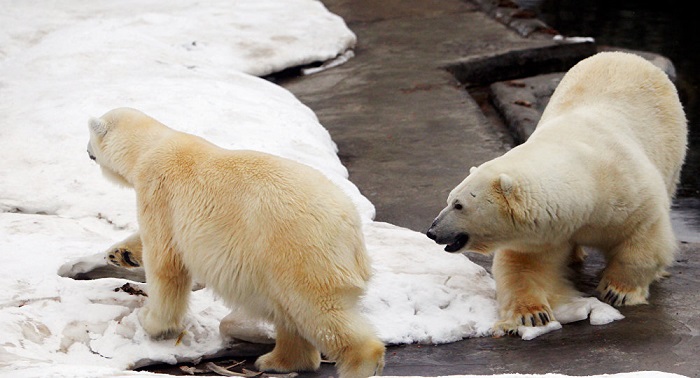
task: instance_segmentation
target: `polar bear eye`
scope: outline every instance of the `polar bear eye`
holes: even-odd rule
[[[459,210],[463,209],[463,206],[459,203],[455,203],[453,206],[454,209]]]

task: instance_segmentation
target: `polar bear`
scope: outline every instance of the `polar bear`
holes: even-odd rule
[[[359,216],[350,198],[318,171],[297,162],[256,151],[233,151],[220,148],[199,137],[176,131],[135,109],[117,108],[89,122],[90,140],[88,146],[88,155],[98,163],[107,177],[136,190],[139,232],[122,243],[137,252],[141,247],[149,297],[138,315],[143,328],[153,337],[170,336],[180,332],[193,277],[214,291],[230,306],[243,306],[248,313],[275,324],[276,344],[271,352],[258,358],[255,364],[259,370],[283,372],[318,369],[322,353],[335,361],[340,377],[364,377],[382,373],[385,346],[377,337],[373,328],[359,312],[358,303],[370,277],[370,261],[365,249]],[[136,252],[130,263],[142,264]]]
[[[516,333],[518,325],[539,326],[554,320],[552,309],[579,294],[567,278],[567,265],[583,256],[582,245],[604,252],[606,265],[597,288],[602,300],[616,306],[647,303],[650,283],[666,274],[665,270],[672,262],[677,245],[671,226],[669,214],[686,151],[687,137],[686,119],[674,85],[660,69],[636,55],[618,52],[604,52],[580,61],[565,75],[552,96],[532,136],[525,142],[501,156],[471,169],[467,178],[449,193],[446,207],[440,212],[427,232],[428,237],[445,246],[447,252],[470,251],[493,254],[492,272],[496,281],[500,320],[494,327],[496,333]]]

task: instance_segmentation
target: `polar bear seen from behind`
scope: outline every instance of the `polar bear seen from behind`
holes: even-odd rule
[[[258,358],[255,366],[261,370],[283,372],[318,369],[321,352],[335,361],[340,377],[363,377],[382,373],[385,348],[357,307],[370,275],[370,261],[365,249],[359,216],[350,198],[318,171],[302,164],[261,152],[225,150],[195,136],[173,130],[138,110],[120,107],[89,121],[90,139],[87,152],[101,167],[106,176],[135,189],[140,233],[127,240],[141,248],[148,289],[148,300],[138,314],[142,326],[152,337],[167,336],[179,332],[186,310],[193,277],[214,291],[230,306],[242,306],[253,315],[270,321],[276,327],[276,345],[271,352]]]
[[[671,226],[669,212],[686,152],[687,134],[686,119],[674,85],[660,69],[636,55],[617,52],[597,54],[578,63],[561,80],[530,139],[501,156],[472,169],[468,177],[449,194],[446,207],[440,212],[427,234],[449,252],[466,250],[494,254],[492,271],[496,284],[501,320],[495,327],[496,332],[514,333],[519,325],[543,325],[554,319],[552,309],[579,295],[566,275],[568,263],[583,256],[582,246],[588,246],[604,252],[606,265],[597,289],[604,301],[614,305],[630,305],[646,303],[651,282],[665,274],[665,270],[672,262],[677,245]]]

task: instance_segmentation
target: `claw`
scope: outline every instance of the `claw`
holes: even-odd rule
[[[607,303],[614,306],[624,305],[626,301],[626,294],[619,293],[613,288],[607,286],[602,296],[602,300]]]
[[[549,321],[548,317],[546,313],[539,313],[539,316],[542,323],[542,325],[546,325]]]
[[[610,302],[613,306],[614,305],[616,304],[618,299],[619,299],[619,295],[617,294],[615,294],[611,296]]]
[[[123,251],[123,258],[126,263],[134,267],[139,267],[140,265],[139,263],[135,261],[132,257],[133,257],[132,253],[129,251]]]
[[[608,303],[612,303],[614,304],[614,302],[612,302],[612,300],[616,295],[614,291],[612,289],[608,288],[605,290],[607,290],[603,300]]]

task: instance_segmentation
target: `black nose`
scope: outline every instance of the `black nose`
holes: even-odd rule
[[[430,238],[432,240],[436,240],[436,235],[430,230],[428,230],[426,234],[428,238]]]
[[[96,157],[94,156],[88,151],[89,158],[94,161],[96,160]]]

